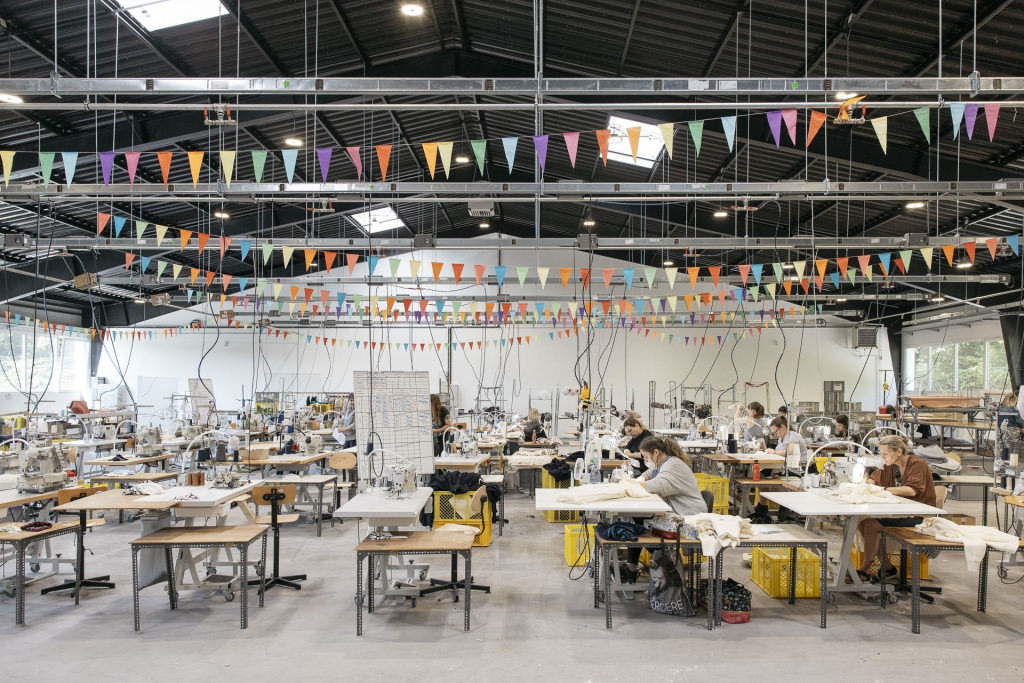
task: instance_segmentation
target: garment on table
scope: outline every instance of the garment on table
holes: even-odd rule
[[[574,467],[563,460],[550,460],[547,464],[543,465],[543,469],[547,471],[557,483],[569,480],[572,476]]]
[[[702,548],[702,553],[707,556],[713,557],[725,547],[736,547],[741,540],[752,538],[755,532],[749,520],[737,516],[723,515],[704,512],[699,514],[688,515],[684,517],[684,523],[697,529]]]
[[[872,474],[872,478],[882,487],[908,486],[914,489],[915,495],[906,499],[928,505],[935,506],[936,500],[934,483],[929,466],[923,459],[911,453],[905,467],[902,471],[895,465],[889,465]]]
[[[893,502],[893,495],[885,491],[883,487],[866,482],[857,484],[849,483],[841,483],[830,495],[843,502],[852,504],[883,503]]]
[[[624,480],[612,483],[587,484],[562,490],[556,498],[556,502],[579,505],[602,501],[613,500],[627,498],[641,500],[658,498],[658,496],[650,493],[633,480]]]
[[[532,452],[539,449],[523,449],[513,455],[507,456],[504,459],[505,465],[511,470],[515,470],[522,467],[530,467],[543,466],[552,462],[556,455],[555,452],[540,448],[540,452]]]
[[[946,518],[933,517],[924,519],[916,528],[921,533],[933,536],[940,541],[962,543],[968,571],[978,571],[987,547],[1006,553],[1016,552],[1019,547],[1020,538],[988,526],[959,525]]]
[[[707,511],[707,505],[703,498],[695,477],[690,469],[682,459],[674,457],[669,457],[660,467],[653,471],[649,471],[644,475],[648,481],[646,488],[648,492],[660,496],[676,513],[682,515],[695,514]]]

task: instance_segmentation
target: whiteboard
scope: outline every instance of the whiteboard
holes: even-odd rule
[[[386,468],[394,462],[396,454],[404,457],[419,474],[432,474],[434,470],[430,407],[429,373],[388,371],[375,372],[355,371],[353,375],[359,479],[368,483],[372,477],[381,475]],[[376,455],[372,460],[364,456],[372,432],[375,449],[383,448],[386,452],[383,458]]]

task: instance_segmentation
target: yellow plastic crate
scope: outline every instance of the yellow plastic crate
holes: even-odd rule
[[[586,535],[582,533],[583,524],[567,524],[564,528],[564,556],[568,565],[572,567],[585,566],[593,555],[594,543],[594,534],[595,524],[588,524]]]
[[[555,511],[547,510],[542,513],[546,521],[554,523],[575,522],[579,522],[579,513],[575,511]],[[569,487],[570,480],[556,481],[546,470],[542,470],[541,487],[546,489],[559,488],[565,489]]]
[[[566,479],[561,481],[555,480],[553,476],[545,470],[542,469],[541,487],[546,489],[557,488],[569,488],[570,479]]]
[[[704,473],[695,473],[699,489],[709,491],[714,494],[714,499],[713,512],[717,514],[721,514],[725,515],[729,514],[729,480],[726,478]]]
[[[649,565],[650,561],[650,553],[648,548],[643,548],[638,561],[642,565]],[[681,560],[684,566],[688,565],[690,556],[688,551],[681,548],[679,552]],[[698,551],[694,553],[694,558],[697,564],[702,564],[707,560],[707,556],[705,556],[700,552]],[[666,540],[666,545],[674,543],[670,540]]]
[[[772,598],[789,598],[790,548],[766,548],[754,547],[752,553],[752,580]],[[797,548],[795,598],[820,598],[820,557],[806,548]]]
[[[920,563],[921,579],[930,579],[929,572],[928,556],[920,555]],[[861,567],[862,557],[862,553],[855,549],[851,549],[850,558],[851,566],[855,568]],[[888,565],[898,570],[900,566],[900,552],[888,552]],[[876,573],[880,571],[880,561],[876,558],[871,565],[869,571],[871,573]],[[907,578],[912,578],[912,563],[908,553],[908,559]]]
[[[476,515],[470,515],[470,503],[473,493],[454,494],[450,492],[435,491],[433,496],[434,508],[433,528],[435,529],[446,524],[453,523],[476,527],[484,530],[475,539],[473,545],[477,547],[490,546],[492,539],[492,509],[490,500],[485,502],[481,513]]]

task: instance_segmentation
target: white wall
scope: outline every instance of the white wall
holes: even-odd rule
[[[595,331],[588,373],[585,356],[581,372],[596,390],[602,383],[619,408],[633,403],[645,417],[648,412],[648,382],[655,380],[660,401],[673,380],[691,387],[709,381],[717,391],[737,384],[737,398],[742,397],[743,381],[771,381],[771,411],[783,401],[775,382],[775,366],[783,354],[777,377],[788,400],[822,401],[823,380],[845,380],[849,401],[861,401],[868,410],[881,403],[881,370],[891,368],[887,348],[869,351],[848,349],[849,329],[805,327],[801,349],[801,329],[785,328],[785,354],[781,329],[773,329],[732,342],[701,347],[644,339],[634,334],[601,329]],[[136,394],[145,394],[145,385],[157,378],[177,379],[179,391],[185,391],[187,377],[198,377],[200,358],[209,351],[202,363],[202,376],[211,379],[220,408],[235,409],[253,387],[253,359],[259,348],[252,333],[222,333],[220,342],[214,346],[215,331],[205,335],[190,333],[147,341],[114,341],[125,377]],[[501,385],[516,409],[525,409],[529,392],[578,386],[573,369],[585,341],[585,331],[570,341],[547,338],[548,328],[524,327],[506,335],[531,337],[531,344],[453,351],[452,382],[460,388],[460,408],[472,408],[478,385]],[[350,390],[352,371],[370,369],[371,351],[345,346],[327,347],[298,341],[294,332],[287,341],[262,337],[262,352],[267,361],[259,369],[257,390],[264,389],[267,363],[272,371],[269,390],[281,389],[283,379],[287,388],[312,394],[325,390]],[[377,349],[373,356],[376,370],[429,370],[432,388],[437,387],[447,363],[447,350],[443,345],[439,352],[413,352]],[[403,327],[390,329],[385,341],[401,343],[447,343],[447,330]],[[484,329],[454,329],[454,342],[483,340]],[[99,372],[116,383],[118,375],[109,353],[104,353]],[[367,339],[366,332],[346,328],[331,333],[342,337]],[[763,400],[763,390],[752,390],[748,400]],[[693,334],[692,328],[665,330],[672,334]],[[499,338],[501,330],[487,329],[487,339]],[[560,410],[573,410],[574,400],[564,400]],[[852,393],[863,367],[863,375]]]

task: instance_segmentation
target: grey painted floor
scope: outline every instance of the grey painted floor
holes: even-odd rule
[[[615,631],[605,631],[603,612],[592,608],[591,582],[571,580],[562,553],[562,525],[546,523],[525,495],[508,495],[505,535],[473,553],[476,579],[493,585],[492,594],[473,593],[473,630],[462,632],[462,605],[441,594],[420,600],[418,607],[386,606],[365,618],[364,637],[355,637],[354,590],[356,525],[327,526],[319,539],[310,524],[287,527],[283,536],[283,571],[306,571],[310,577],[300,592],[277,588],[268,593],[266,608],[258,610],[253,591],[249,630],[239,630],[238,603],[194,593],[183,594],[178,612],[169,612],[164,591],[154,587],[142,592],[142,634],[133,634],[128,541],[138,534],[139,523],[109,524],[87,535],[89,576],[109,572],[118,583],[116,590],[88,590],[77,608],[68,596],[28,594],[28,626],[14,627],[14,600],[0,595],[0,681],[59,680],[66,675],[75,680],[214,681],[328,680],[441,681],[769,681],[808,678],[850,682],[923,680],[1023,681],[1024,584],[1004,585],[992,571],[988,614],[975,613],[975,576],[966,574],[962,554],[948,553],[932,563],[932,574],[947,591],[934,606],[924,605],[922,635],[910,633],[909,600],[881,612],[876,601],[843,594],[828,611],[828,630],[818,628],[817,600],[801,600],[794,607],[769,598],[752,583],[737,550],[729,554],[725,574],[747,583],[754,593],[753,622],[706,632],[703,618],[681,619],[651,614],[644,600],[628,603],[615,598]],[[949,501],[946,509],[978,515],[981,503]],[[447,573],[447,558],[434,557],[437,575]],[[1010,568],[1010,580],[1020,577],[1024,568]]]

